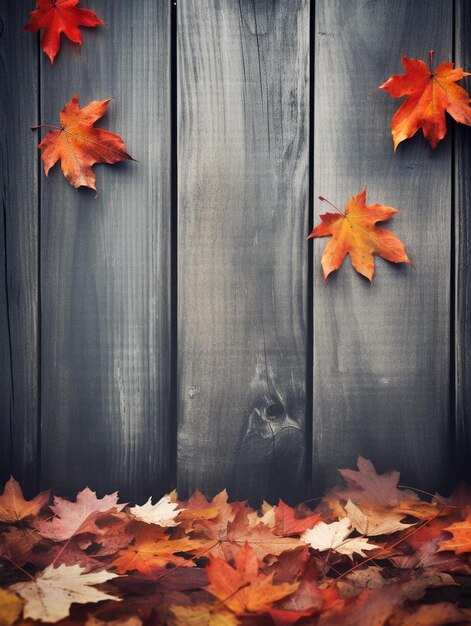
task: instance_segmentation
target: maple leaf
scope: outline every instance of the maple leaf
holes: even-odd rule
[[[350,518],[346,517],[339,521],[328,524],[319,521],[312,529],[307,531],[301,535],[301,539],[315,549],[320,551],[333,550],[337,552],[353,558],[354,553],[365,556],[365,550],[371,550],[381,547],[370,543],[362,537],[348,538],[353,530]]]
[[[280,501],[278,505],[264,504],[256,511],[245,502],[228,503],[225,491],[210,502],[198,492],[187,501],[192,509],[179,512],[178,523],[169,529],[158,522],[173,522],[182,505],[173,492],[154,505],[151,499],[144,505],[129,508],[117,502],[117,493],[100,499],[88,489],[78,494],[76,503],[56,497],[51,508],[55,514],[53,521],[35,519],[32,523],[42,529],[47,538],[27,526],[11,523],[0,528],[0,544],[4,562],[0,570],[8,596],[0,591],[0,626],[12,626],[10,599],[17,614],[21,608],[42,611],[49,621],[59,618],[53,611],[68,612],[74,600],[71,588],[81,596],[77,602],[88,602],[90,592],[101,594],[90,580],[84,592],[85,576],[96,574],[97,567],[115,566],[119,573],[129,573],[113,582],[124,602],[117,607],[113,597],[106,596],[110,601],[90,611],[76,608],[67,623],[83,623],[87,612],[86,626],[141,626],[151,621],[176,626],[187,624],[230,626],[240,623],[273,623],[277,626],[286,626],[313,619],[317,626],[396,626],[408,624],[466,623],[470,613],[441,610],[434,622],[430,610],[418,611],[418,602],[430,588],[458,586],[450,573],[471,574],[471,550],[456,554],[445,544],[455,540],[454,531],[468,533],[468,520],[471,516],[469,491],[462,488],[447,500],[435,496],[432,503],[423,502],[414,492],[398,487],[399,473],[378,474],[369,460],[358,459],[358,471],[340,470],[348,487],[331,490],[314,513],[303,505],[293,508]],[[387,551],[372,554],[382,559],[382,568],[370,564],[371,558],[345,572],[345,556],[365,555],[378,546],[352,533],[385,537],[410,528],[402,520],[409,515],[426,521],[397,539],[393,537]],[[40,572],[30,583],[18,582],[19,572],[29,576],[31,564]],[[78,588],[68,580],[75,567],[79,577]],[[21,594],[16,585],[30,585],[29,593]],[[311,550],[330,551],[325,558]]]
[[[57,569],[51,565],[38,574],[33,581],[17,583],[8,587],[22,597],[25,602],[24,617],[50,622],[56,622],[69,615],[71,603],[82,603],[97,602],[109,599],[117,601],[121,599],[96,589],[92,585],[100,584],[117,577],[117,574],[106,571],[87,573],[78,565],[69,566],[61,564]]]
[[[141,525],[136,532],[134,543],[126,548],[119,551],[118,556],[113,563],[119,573],[125,573],[129,571],[136,570],[145,575],[151,576],[162,570],[170,563],[177,566],[194,567],[194,562],[176,554],[181,553],[196,554],[203,544],[199,540],[186,537],[179,539],[171,539],[162,528],[145,525]]]
[[[456,586],[457,584],[453,578],[449,574],[432,570],[416,570],[412,575],[407,571],[398,574],[392,577],[390,572],[386,572],[386,578],[381,575],[383,568],[369,565],[368,566],[351,572],[344,578],[336,583],[342,597],[353,597],[360,594],[363,589],[378,589],[391,584],[399,586],[405,598],[409,600],[417,600],[421,598],[429,588],[436,588],[446,586]]]
[[[445,112],[449,113],[456,121],[471,126],[471,111],[469,94],[455,82],[470,74],[461,68],[454,68],[454,63],[444,62],[440,63],[436,69],[432,70],[433,51],[431,51],[429,67],[424,61],[412,59],[402,56],[402,63],[407,73],[392,76],[379,87],[393,97],[398,98],[408,96],[393,117],[391,124],[394,146],[394,151],[403,140],[412,137],[421,127],[425,138],[434,149],[446,134],[446,121]]]
[[[406,554],[396,556],[389,558],[395,566],[406,569],[410,569],[418,567],[430,567],[441,571],[467,575],[471,575],[471,563],[462,556],[461,558],[449,552],[437,552],[440,545],[446,538],[446,534],[444,529],[450,525],[450,519],[445,519],[437,518],[418,528],[408,536],[406,542],[400,545],[403,549],[408,550]]]
[[[134,160],[126,151],[125,144],[119,135],[100,128],[95,128],[93,124],[105,114],[111,99],[100,101],[93,101],[80,110],[78,97],[75,93],[71,99],[64,107],[60,113],[60,126],[44,125],[31,127],[35,129],[43,127],[53,128],[45,136],[37,148],[43,151],[41,158],[44,162],[45,175],[48,176],[49,171],[60,159],[62,172],[71,185],[77,188],[81,186],[88,187],[96,191],[96,177],[92,169],[93,165],[99,163],[113,164],[125,160]]]
[[[321,221],[313,230],[308,238],[316,238],[332,236],[323,253],[321,261],[325,281],[333,271],[340,268],[347,254],[349,254],[354,269],[359,273],[372,281],[375,269],[374,256],[379,256],[391,262],[412,264],[407,255],[404,245],[398,237],[391,232],[377,226],[376,223],[388,220],[399,211],[391,207],[380,204],[366,205],[366,197],[367,188],[349,199],[344,213],[328,202],[336,209],[337,213],[328,212],[320,215]],[[318,196],[321,200],[326,201],[323,196]]]
[[[128,524],[129,518],[122,514],[122,518],[115,515],[110,519],[114,519],[118,522],[110,526],[108,518],[100,519],[100,533],[93,536],[93,542],[95,546],[94,556],[106,556],[115,554],[118,550],[123,549],[130,544],[133,539],[132,530],[132,525]],[[108,522],[102,528],[102,521]]]
[[[270,609],[269,613],[276,626],[283,626],[295,623],[303,617],[307,617],[320,610],[325,604],[326,595],[329,591],[319,589],[318,580],[318,572],[315,563],[311,561],[304,569],[303,575],[300,580],[298,589],[291,594],[286,598],[278,602]]]
[[[90,615],[84,625],[85,626],[142,626],[142,620],[137,616],[133,615],[129,616],[129,615],[113,620],[109,621],[105,621],[98,619],[92,615]]]
[[[186,626],[189,624],[194,624],[197,626],[236,626],[241,623],[238,618],[231,612],[220,607],[207,604],[201,604],[192,606],[183,606],[173,605],[170,609],[175,617],[174,626]]]
[[[348,500],[345,509],[353,527],[361,534],[369,537],[374,536],[389,534],[405,530],[414,525],[409,523],[401,523],[406,514],[394,510],[371,506],[371,504],[367,509],[365,505],[361,510],[350,500]]]
[[[274,533],[281,536],[299,535],[311,528],[319,521],[321,516],[310,512],[301,508],[296,509],[291,507],[280,500],[275,510],[275,518]]]
[[[247,514],[247,522],[250,527],[256,526],[257,524],[262,523],[272,529],[274,529],[276,521],[276,512],[277,506],[268,504],[267,502],[263,501],[259,509],[252,511]]]
[[[444,530],[452,534],[453,538],[441,542],[438,550],[439,552],[449,550],[457,554],[459,554],[471,552],[471,514],[470,512],[464,521],[458,521],[451,525],[444,528]]]
[[[131,514],[138,520],[145,523],[158,525],[164,527],[171,527],[175,526],[180,522],[176,522],[175,519],[180,513],[182,509],[178,510],[178,503],[172,502],[169,496],[163,496],[156,504],[152,504],[152,497],[150,497],[144,505],[131,507],[130,510]]]
[[[395,614],[388,623],[391,626],[442,626],[446,624],[468,624],[470,620],[470,615],[451,603],[444,602],[428,605],[421,605],[418,609],[408,610],[404,610]]]
[[[0,589],[0,626],[12,626],[16,622],[22,610],[23,604],[23,600],[15,594],[7,590]]]
[[[397,506],[406,500],[419,501],[418,497],[413,491],[404,489],[398,489],[398,484],[400,476],[399,472],[395,471],[388,472],[384,474],[378,474],[373,464],[368,460],[360,456],[357,460],[358,471],[347,469],[342,469],[338,470],[340,474],[347,484],[347,489],[341,490],[334,488],[330,493],[335,497],[347,500],[349,499],[356,504],[366,501],[372,503],[389,506]]]
[[[202,521],[195,527],[197,537],[206,539],[206,544],[212,555],[221,557],[227,560],[233,559],[239,549],[248,541],[261,561],[268,555],[277,556],[288,550],[294,550],[303,544],[298,538],[275,535],[270,527],[261,522],[254,526],[250,526],[246,509],[241,509],[232,521],[218,524],[218,520]]]
[[[2,535],[3,547],[4,552],[19,565],[23,564],[27,561],[31,561],[31,550],[41,542],[42,538],[36,531],[29,528],[24,528],[10,527],[7,532]]]
[[[384,626],[395,610],[404,602],[405,598],[399,585],[390,585],[386,588],[381,588],[373,590],[365,590],[358,596],[334,607],[322,613],[316,625],[317,626]]]
[[[383,569],[382,567],[368,564],[368,565],[360,569],[356,569],[352,571],[343,578],[337,581],[336,585],[340,593],[341,597],[354,597],[360,594],[365,589],[375,589],[383,587],[385,583],[385,580],[381,573]]]
[[[234,506],[228,502],[228,495],[226,489],[217,494],[212,500],[208,500],[200,491],[196,490],[192,496],[186,501],[179,501],[170,494],[171,501],[178,502],[181,512],[179,518],[182,522],[191,527],[196,523],[207,521],[211,525],[226,526],[227,522],[233,520],[239,507],[239,502]]]
[[[105,24],[92,10],[78,8],[79,0],[37,0],[36,4],[38,8],[30,12],[30,18],[27,24],[23,27],[23,31],[34,32],[44,29],[41,41],[42,49],[53,64],[60,47],[60,37],[62,33],[70,40],[78,45],[82,45],[82,38],[79,26],[92,27]]]
[[[60,497],[54,497],[54,504],[50,506],[55,515],[52,521],[39,520],[33,525],[42,536],[58,541],[67,540],[80,533],[90,533],[101,532],[95,522],[101,516],[119,511],[124,508],[125,504],[118,504],[118,492],[108,495],[100,499],[96,497],[96,493],[87,488],[78,493],[76,503]]]
[[[284,552],[280,555],[272,562],[267,564],[264,560],[260,562],[260,566],[265,573],[274,573],[274,579],[275,583],[284,582],[292,582],[303,577],[307,569],[307,566],[311,559],[308,546],[303,542],[302,545],[296,549]]]
[[[219,557],[210,556],[206,571],[210,584],[209,591],[236,614],[255,613],[262,613],[269,610],[273,602],[284,598],[297,590],[299,583],[282,583],[277,585],[273,585],[273,574],[264,574],[259,572],[259,568],[257,554],[247,542],[237,553],[235,557],[235,568]]]
[[[18,482],[11,476],[5,485],[3,493],[0,497],[0,522],[13,523],[20,521],[30,516],[34,516],[38,514],[42,508],[48,502],[50,495],[50,491],[41,492],[32,499],[28,501],[24,499],[22,490]]]

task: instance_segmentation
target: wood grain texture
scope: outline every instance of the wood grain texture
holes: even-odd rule
[[[57,166],[42,184],[41,209],[42,387],[42,484],[60,493],[73,493],[87,484],[101,492],[119,488],[122,497],[139,501],[151,494],[169,488],[174,454],[171,443],[170,388],[170,175],[169,171],[170,149],[169,89],[170,3],[163,0],[116,0],[93,7],[108,26],[85,31],[82,51],[65,40],[53,67],[43,54],[41,66],[41,122],[56,123],[59,111],[76,91],[83,107],[90,101],[114,97],[106,117],[98,124],[123,136],[130,153],[140,162],[96,167],[98,197],[89,189],[74,190],[64,179]]]
[[[0,90],[2,97],[0,120],[0,192],[1,196],[0,219],[0,485],[12,472],[30,494],[36,490],[39,467],[37,452],[38,420],[38,343],[37,339],[38,291],[38,198],[36,138],[29,127],[36,122],[38,95],[38,36],[22,33],[21,29],[28,16],[27,3],[6,0],[0,4]]]
[[[316,4],[314,183],[315,218],[327,208],[316,197],[321,194],[340,206],[367,184],[370,203],[381,202],[403,210],[388,226],[406,243],[415,267],[395,266],[379,259],[373,287],[354,272],[349,261],[324,285],[319,261],[327,240],[316,240],[314,247],[314,480],[319,490],[336,479],[336,468],[353,466],[358,453],[370,458],[381,471],[395,467],[402,472],[403,480],[423,488],[439,489],[449,474],[450,414],[450,328],[451,144],[449,136],[433,153],[421,134],[402,144],[394,155],[389,126],[399,102],[374,89],[391,75],[401,72],[400,54],[415,58],[427,58],[429,49],[435,49],[435,62],[452,58],[452,3],[439,0],[400,0],[390,3],[367,0],[319,0]]]
[[[274,2],[270,0],[181,0],[178,5],[178,72],[179,76],[178,143],[179,260],[178,265],[178,338],[179,386],[178,485],[183,495],[198,487],[211,494],[227,486],[232,497],[298,500],[305,487],[305,401],[307,244],[309,89],[309,3],[305,0]]]
[[[461,478],[471,481],[471,466],[469,462],[471,451],[471,284],[471,273],[469,265],[471,254],[471,177],[471,128],[460,125],[455,128],[455,216],[456,228],[455,233],[456,267],[455,283],[456,325],[456,417],[457,471]],[[465,0],[456,0],[455,42],[456,40],[455,63],[469,72],[471,67],[471,45],[469,36],[471,25],[471,5]],[[462,84],[470,91],[471,82],[468,77]]]

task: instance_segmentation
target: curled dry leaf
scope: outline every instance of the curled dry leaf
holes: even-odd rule
[[[106,571],[87,573],[78,565],[71,566],[63,565],[55,568],[51,565],[36,576],[34,580],[28,582],[16,583],[9,588],[25,600],[24,617],[50,622],[56,622],[69,615],[71,603],[83,603],[97,602],[109,599],[118,601],[120,598],[95,589],[94,585],[100,584],[117,577],[117,574]]]
[[[399,211],[391,207],[380,204],[366,205],[366,186],[364,190],[349,200],[344,213],[335,207],[336,213],[329,212],[320,215],[321,223],[314,228],[308,238],[332,237],[324,250],[321,261],[326,282],[331,273],[341,267],[345,258],[349,254],[354,269],[372,282],[375,269],[374,257],[378,256],[391,262],[412,264],[407,255],[404,245],[398,237],[391,232],[377,226],[377,222],[383,222],[388,220]],[[326,200],[320,195],[321,200]]]
[[[392,76],[379,87],[393,97],[397,98],[406,97],[406,99],[396,112],[392,119],[391,128],[395,150],[402,141],[413,136],[421,128],[426,139],[434,149],[446,134],[446,121],[445,112],[447,112],[459,123],[471,125],[471,111],[469,95],[464,88],[455,83],[470,74],[459,67],[455,68],[452,62],[442,62],[433,70],[433,51],[431,51],[429,66],[424,61],[412,59],[402,56],[402,63],[407,73]]]
[[[41,157],[44,162],[46,177],[51,169],[60,159],[62,172],[71,185],[77,188],[81,186],[88,187],[96,191],[96,177],[91,167],[98,163],[114,164],[126,160],[133,160],[126,150],[125,144],[120,136],[104,129],[94,127],[94,123],[105,115],[111,99],[100,101],[93,101],[80,110],[78,97],[75,93],[69,102],[64,107],[60,113],[60,126],[42,125],[51,128],[38,146],[43,152]],[[36,126],[32,129],[40,128]]]
[[[82,45],[82,39],[79,26],[94,27],[105,24],[92,10],[78,8],[79,0],[37,0],[36,4],[38,8],[30,13],[30,19],[23,29],[24,31],[35,32],[42,29],[44,30],[41,40],[41,47],[52,63],[60,48],[60,38],[62,33],[75,44]]]

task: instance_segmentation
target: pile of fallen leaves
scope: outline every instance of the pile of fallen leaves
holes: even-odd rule
[[[378,474],[370,462],[359,457],[358,471],[340,470],[346,487],[331,489],[312,509],[305,504],[293,508],[281,501],[275,506],[265,503],[256,511],[244,502],[229,502],[225,491],[208,501],[199,491],[183,502],[173,492],[153,504],[151,499],[142,506],[119,503],[117,493],[99,498],[87,487],[72,501],[43,492],[27,502],[17,482],[11,478],[0,497],[0,625],[31,624],[33,620],[71,624],[126,626],[159,625],[314,624],[318,626],[400,626],[433,626],[471,623],[471,609],[467,607],[466,583],[471,572],[471,490],[461,486],[449,497],[420,498],[413,490],[398,487],[399,473]]]

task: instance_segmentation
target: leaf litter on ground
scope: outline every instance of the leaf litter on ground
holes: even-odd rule
[[[281,500],[275,505],[264,502],[257,510],[245,502],[231,502],[226,490],[209,499],[198,491],[183,502],[175,492],[137,504],[121,503],[117,492],[99,498],[89,487],[83,490],[72,500],[43,492],[27,501],[18,483],[11,477],[0,497],[0,626],[31,626],[36,623],[97,626],[207,625],[211,626],[311,624],[315,626],[431,626],[471,624],[471,490],[462,484],[448,498],[399,487],[399,472],[378,473],[371,462],[359,456],[357,470],[339,470],[345,486],[332,488],[311,508],[308,502],[292,507]]]

